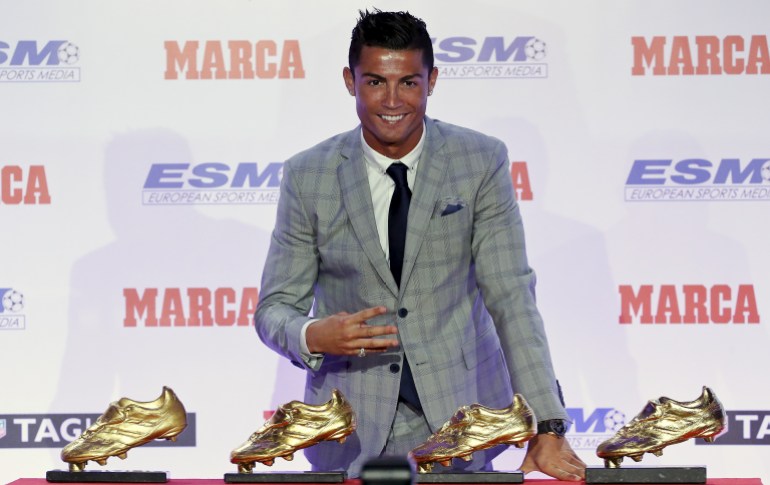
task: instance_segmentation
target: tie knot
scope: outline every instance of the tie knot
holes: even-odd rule
[[[391,164],[387,169],[386,172],[394,181],[397,187],[408,187],[407,179],[406,175],[408,167],[404,163],[399,162]]]

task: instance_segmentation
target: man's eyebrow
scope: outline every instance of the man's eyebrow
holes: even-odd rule
[[[365,72],[361,73],[362,77],[368,77],[373,78],[377,80],[387,80],[384,76],[374,73]],[[410,74],[399,79],[401,81],[409,80],[413,78],[423,78],[422,73],[418,73]]]

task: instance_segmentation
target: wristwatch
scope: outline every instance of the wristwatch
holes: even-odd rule
[[[551,419],[553,420],[540,421],[537,425],[537,434],[550,434],[559,437],[564,437],[567,431],[568,427],[566,421],[561,419]]]

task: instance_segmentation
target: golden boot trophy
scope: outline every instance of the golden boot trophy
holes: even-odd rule
[[[61,459],[69,464],[70,472],[82,472],[88,461],[94,461],[103,466],[109,457],[116,456],[124,460],[129,450],[156,439],[166,439],[174,441],[187,425],[185,408],[171,389],[164,386],[160,397],[151,402],[140,402],[124,398],[110,404],[107,410],[85,431],[76,439],[63,448],[61,452]]]
[[[231,463],[237,464],[239,473],[251,473],[256,462],[271,466],[276,458],[281,457],[289,461],[293,459],[294,453],[298,450],[312,446],[323,441],[338,441],[343,444],[347,436],[356,430],[355,415],[351,406],[339,390],[334,389],[330,401],[319,405],[309,405],[296,400],[280,406],[271,418],[246,441],[232,451],[230,455]]]
[[[453,458],[460,458],[466,461],[470,461],[474,452],[502,444],[513,445],[520,448],[537,433],[535,414],[521,394],[515,394],[512,404],[508,408],[494,409],[477,404],[460,407],[452,418],[446,423],[424,443],[413,449],[410,454],[417,466],[419,473],[426,473],[431,471],[435,462],[449,467]]]
[[[700,397],[690,402],[681,402],[665,397],[650,401],[636,417],[617,432],[614,436],[600,444],[596,451],[597,456],[604,459],[606,468],[618,468],[624,457],[628,456],[637,462],[641,461],[644,453],[651,453],[660,457],[665,447],[694,438],[702,438],[708,442],[713,442],[714,438],[724,429],[726,416],[723,407],[712,390],[704,386]]]

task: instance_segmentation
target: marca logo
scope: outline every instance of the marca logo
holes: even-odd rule
[[[727,423],[726,430],[709,446],[718,445],[770,445],[770,411],[764,410],[757,411],[726,411],[727,419]],[[696,445],[707,444],[702,440],[695,440]]]
[[[50,193],[49,193],[45,170],[44,166],[38,165],[34,165],[24,168],[17,165],[7,165],[0,168],[0,203],[8,205],[14,205],[25,204],[29,205],[40,204],[46,205],[51,203]]]
[[[24,414],[22,415],[4,415],[0,422],[7,426],[5,439],[0,440],[0,448],[61,448],[81,435],[99,416],[98,414]],[[187,413],[187,426],[183,432],[178,435],[176,442],[165,440],[154,440],[142,446],[196,446],[196,413]]]
[[[766,35],[755,35],[748,38],[737,35],[729,35],[722,38],[715,36],[674,36],[669,39],[663,36],[646,37],[632,37],[631,42],[633,47],[634,63],[631,73],[636,76],[649,74],[650,69],[653,75],[709,75],[770,74],[770,52],[768,48],[768,40]]]
[[[79,47],[71,42],[64,40],[54,40],[40,43],[34,40],[22,40],[14,44],[0,41],[0,82],[80,82],[80,68],[73,65],[79,61],[80,53]]]
[[[173,327],[251,326],[259,297],[258,288],[244,288],[238,291],[232,288],[218,288],[213,290],[208,288],[167,288],[163,289],[153,288],[146,288],[140,291],[134,288],[124,288],[123,293],[125,304],[124,327],[136,327],[139,323],[146,327]]]
[[[567,408],[568,415],[573,422],[566,437],[573,449],[588,449],[595,450],[599,444],[607,439],[625,424],[625,414],[613,408],[596,408],[587,415],[586,410],[582,408]]]
[[[261,40],[254,42],[243,40],[219,41],[213,40],[204,42],[202,46],[200,41],[185,41],[183,47],[176,41],[165,41],[164,46],[166,53],[166,70],[164,76],[166,80],[177,80],[180,74],[184,74],[184,79],[193,80],[204,79],[271,79],[306,78],[302,61],[299,40],[285,40],[280,43],[272,40]]]
[[[282,177],[283,163],[274,162],[260,166],[256,163],[241,163],[234,166],[223,163],[204,163],[193,165],[186,163],[160,163],[151,165],[143,190],[143,204],[148,205],[211,204],[217,205],[228,204],[272,204],[278,201],[280,184]]]
[[[625,200],[635,202],[676,201],[770,201],[770,158],[754,158],[749,161],[742,161],[737,158],[726,158],[718,161],[696,158],[678,160],[668,159],[641,159],[635,160],[630,170],[625,189]]]
[[[546,57],[546,43],[533,36],[519,36],[512,39],[500,36],[495,36],[478,39],[457,36],[440,39],[432,38],[434,49],[434,56],[441,79],[521,78],[546,78],[548,74],[548,64],[541,61]]]
[[[528,172],[527,163],[522,161],[518,161],[513,163],[512,161],[510,171],[514,190],[516,194],[516,199],[519,201],[525,201],[533,200],[533,195]]]
[[[702,285],[661,285],[657,287],[650,285],[640,285],[637,291],[630,285],[620,285],[621,310],[619,324],[631,324],[635,320],[643,324],[730,324],[760,324],[760,319],[753,285],[739,285],[735,288],[725,284],[719,284],[709,287]]]
[[[21,313],[24,308],[24,297],[22,293],[12,288],[0,288],[0,330],[24,330],[26,327],[26,317]]]

